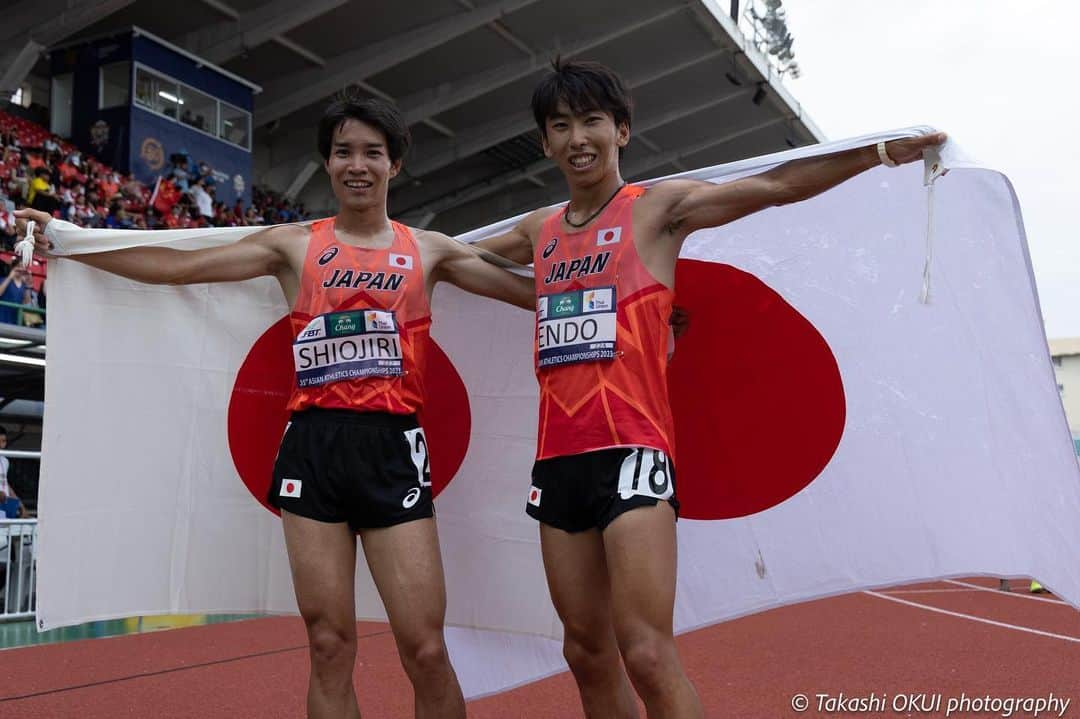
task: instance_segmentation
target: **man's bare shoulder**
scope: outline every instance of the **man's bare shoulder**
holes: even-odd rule
[[[688,192],[696,188],[707,186],[711,184],[701,180],[681,179],[669,179],[653,184],[646,189],[641,198],[647,203],[665,205],[682,197]]]
[[[249,241],[267,245],[279,249],[287,248],[301,242],[306,242],[311,236],[311,224],[296,223],[298,224],[291,224],[272,225],[256,232],[246,238]]]
[[[423,245],[434,248],[447,246],[448,243],[455,243],[455,240],[443,233],[438,231],[418,228],[408,227],[416,241]]]
[[[562,207],[546,207],[532,211],[519,222],[518,226],[527,232],[531,235],[538,234],[543,224],[550,218],[561,211]]]

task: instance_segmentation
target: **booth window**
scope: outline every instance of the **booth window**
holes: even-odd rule
[[[174,119],[180,119],[178,109],[180,105],[179,87],[177,82],[138,66],[136,73],[135,89],[136,94],[135,103],[141,106]]]
[[[216,134],[218,123],[218,101],[212,97],[181,83],[179,90],[180,113],[179,118],[180,122],[204,132],[211,134]]]
[[[103,109],[128,105],[130,98],[130,62],[125,61],[104,65],[100,68],[99,83],[99,109]]]
[[[219,136],[228,142],[250,150],[251,115],[247,112],[231,106],[225,103],[221,103],[222,117],[220,132]]]

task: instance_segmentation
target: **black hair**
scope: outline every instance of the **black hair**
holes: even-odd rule
[[[0,436],[6,436],[7,434],[6,428],[2,426],[0,426]]]
[[[408,126],[397,107],[391,103],[377,98],[365,98],[357,89],[350,87],[336,94],[324,112],[318,126],[317,142],[319,151],[324,160],[329,160],[334,134],[345,121],[351,119],[364,123],[376,128],[385,136],[389,158],[392,163],[404,157],[411,143],[411,137]]]
[[[631,95],[619,75],[606,66],[596,62],[567,60],[556,57],[552,62],[552,71],[534,89],[532,100],[532,109],[535,121],[541,133],[545,133],[547,119],[555,113],[560,100],[565,102],[575,114],[583,114],[591,110],[600,110],[612,115],[616,125],[623,123],[630,127],[633,105]]]

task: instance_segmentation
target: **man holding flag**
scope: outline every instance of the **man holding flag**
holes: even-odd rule
[[[685,238],[695,230],[722,225],[766,208],[808,199],[882,163],[891,166],[921,160],[923,149],[945,142],[943,132],[790,162],[764,173],[723,184],[684,180],[666,180],[646,189],[623,182],[618,161],[630,138],[632,100],[619,76],[598,63],[556,60],[552,72],[534,89],[532,108],[546,156],[554,160],[566,179],[571,197],[566,208],[533,211],[509,232],[477,244],[518,263],[534,262],[537,309],[535,358],[540,395],[536,461],[526,511],[540,522],[541,547],[551,596],[564,626],[564,655],[576,679],[586,716],[637,717],[631,684],[644,701],[649,717],[702,717],[701,704],[680,663],[672,634],[676,573],[674,427],[667,394],[666,373],[670,344],[667,322],[674,298],[675,265]]]
[[[356,626],[354,605],[355,533],[359,533],[369,567],[387,612],[403,665],[414,687],[416,717],[465,717],[464,700],[444,644],[445,586],[433,512],[426,441],[416,417],[424,402],[423,366],[430,324],[429,299],[436,283],[444,280],[475,293],[531,309],[534,305],[531,281],[484,262],[476,252],[439,233],[415,230],[388,220],[387,184],[400,170],[411,137],[396,107],[345,91],[329,105],[318,126],[318,146],[340,207],[337,216],[308,225],[274,225],[228,245],[191,251],[149,246],[76,256],[76,260],[141,282],[179,284],[238,281],[261,276],[275,276],[291,309],[295,380],[288,406],[293,414],[277,457],[268,501],[280,509],[297,602],[307,627],[312,661],[307,706],[309,717],[359,717],[352,677],[356,651]],[[35,241],[39,250],[49,249],[43,232],[51,217],[26,209],[16,216],[37,222]]]

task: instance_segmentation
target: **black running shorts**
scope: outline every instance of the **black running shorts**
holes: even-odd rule
[[[273,507],[307,518],[330,523],[346,522],[353,530],[384,527],[434,516],[426,442],[415,416],[313,408],[294,413],[283,437],[274,468],[268,499]]]
[[[649,448],[613,448],[535,461],[526,507],[528,515],[545,524],[570,532],[578,532],[593,528],[604,530],[618,515],[638,507],[654,506],[661,501],[669,502],[678,516],[679,505],[675,492],[675,470],[665,452]]]

